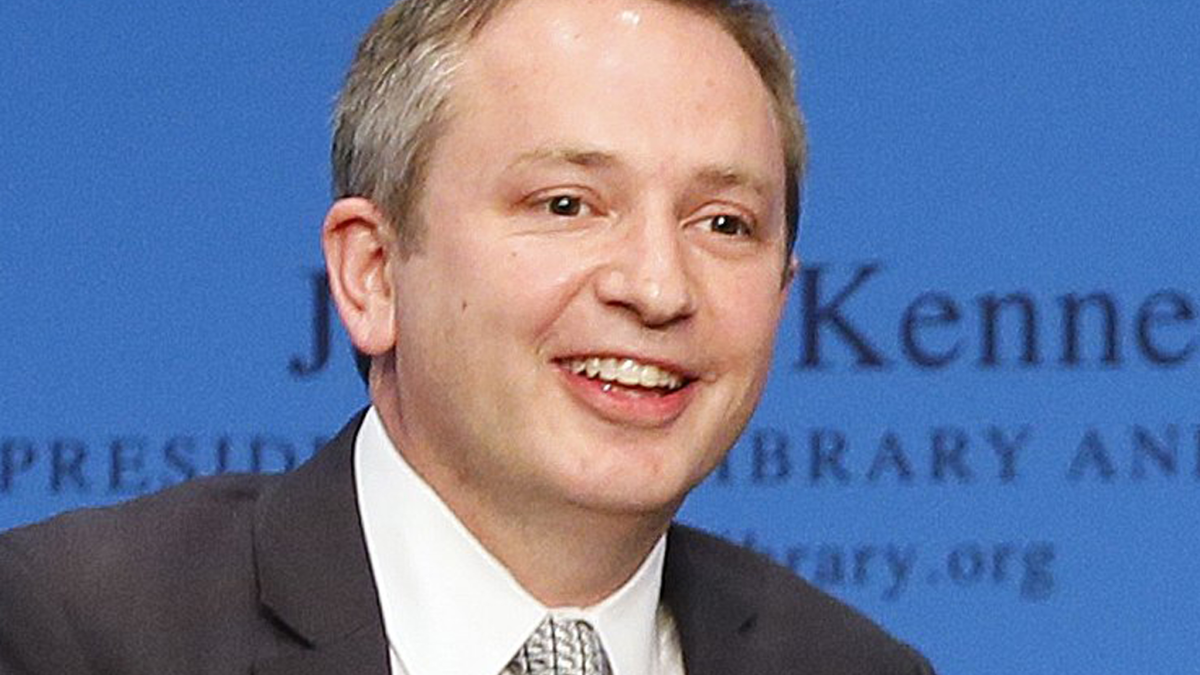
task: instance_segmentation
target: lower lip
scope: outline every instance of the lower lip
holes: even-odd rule
[[[576,374],[565,368],[559,369],[566,382],[568,390],[581,402],[609,421],[643,427],[654,427],[666,425],[679,417],[690,402],[695,387],[693,383],[666,394],[640,391]]]

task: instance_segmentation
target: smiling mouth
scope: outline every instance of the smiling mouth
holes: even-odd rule
[[[618,386],[624,388],[649,393],[670,394],[690,384],[691,378],[656,365],[643,363],[630,358],[596,357],[566,359],[562,362],[564,367],[572,373],[604,384],[605,390]]]

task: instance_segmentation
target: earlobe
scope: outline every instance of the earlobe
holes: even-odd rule
[[[363,198],[353,197],[339,200],[332,205],[325,218],[322,234],[322,242],[332,297],[352,342],[360,352],[372,356],[383,354],[392,349],[395,341],[393,295],[388,266],[395,240],[390,222],[372,202]]]

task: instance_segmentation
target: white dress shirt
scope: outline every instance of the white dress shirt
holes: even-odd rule
[[[355,441],[354,460],[355,483],[366,546],[379,597],[393,675],[499,675],[548,613],[562,618],[587,620],[599,635],[615,675],[684,675],[682,656],[675,627],[666,608],[658,606],[666,544],[665,537],[659,540],[645,561],[626,584],[596,605],[582,608],[547,608],[530,595],[495,557],[490,554],[396,450],[373,406],[367,413]]]

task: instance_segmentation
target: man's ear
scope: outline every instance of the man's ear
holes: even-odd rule
[[[322,242],[332,298],[352,342],[359,351],[372,357],[389,352],[395,345],[394,312],[394,297],[389,269],[390,254],[395,244],[395,237],[390,222],[372,201],[363,198],[353,197],[338,200],[331,206],[324,220]]]
[[[788,255],[783,277],[782,290],[786,295],[789,291],[792,283],[801,268],[801,262],[799,257],[793,253]]]

